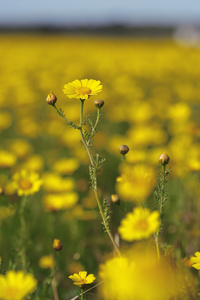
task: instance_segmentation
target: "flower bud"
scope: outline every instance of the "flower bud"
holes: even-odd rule
[[[59,251],[61,250],[63,246],[60,240],[58,239],[54,239],[53,244],[53,246],[54,250]]]
[[[104,103],[104,101],[100,99],[96,100],[95,99],[94,103],[97,108],[99,108],[103,107]]]
[[[163,165],[165,165],[169,163],[170,157],[169,158],[168,154],[166,154],[165,152],[163,153],[159,156],[159,162]]]
[[[50,105],[54,105],[56,103],[57,99],[57,97],[52,93],[54,92],[50,92],[47,97],[46,100],[46,102]]]
[[[111,201],[116,204],[119,204],[120,200],[119,196],[116,194],[112,194],[111,197]]]
[[[126,145],[121,145],[119,148],[120,153],[123,154],[127,154],[129,151],[129,147]]]

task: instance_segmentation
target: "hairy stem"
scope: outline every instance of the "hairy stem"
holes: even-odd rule
[[[22,269],[26,271],[27,266],[25,249],[26,229],[26,225],[24,215],[24,210],[27,198],[26,196],[23,196],[21,200],[19,212],[20,226],[21,226],[20,231],[21,254],[21,259]]]
[[[97,181],[96,170],[94,173],[94,186],[93,191],[94,189],[95,196],[103,223],[110,239],[116,251],[119,256],[121,255],[118,247],[115,242],[113,237],[108,227],[106,222],[101,204],[98,196],[97,189]],[[88,145],[85,140],[82,129],[83,124],[83,114],[84,100],[81,100],[80,111],[80,129],[79,129],[82,141],[87,151],[90,161],[91,165],[95,168],[95,166],[90,150]],[[95,125],[98,123],[97,121]]]

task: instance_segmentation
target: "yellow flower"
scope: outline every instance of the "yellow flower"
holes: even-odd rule
[[[151,213],[149,209],[145,209],[141,207],[138,207],[133,210],[133,212],[127,214],[125,218],[121,222],[121,224],[118,230],[122,239],[129,241],[139,240],[145,238],[149,238],[152,234],[156,232],[159,227],[160,223],[159,218],[159,212],[155,211]]]
[[[57,172],[64,175],[70,175],[76,171],[79,167],[80,164],[79,163],[77,159],[73,158],[63,158],[57,161],[53,164],[53,169]]]
[[[43,189],[48,192],[51,193],[66,193],[74,189],[75,185],[73,178],[69,177],[68,178],[64,178],[56,173],[47,172],[45,173],[44,173],[42,177],[43,181]]]
[[[192,256],[190,259],[190,261],[192,265],[192,267],[198,270],[200,270],[200,252],[195,252],[195,256]]]
[[[79,99],[84,100],[88,99],[90,96],[95,95],[100,92],[102,91],[102,85],[100,85],[100,81],[97,81],[92,79],[88,80],[89,79],[85,79],[81,80],[75,80],[72,82],[65,85],[63,90],[66,95],[70,98],[75,98]]]
[[[160,260],[158,260],[155,248],[146,243],[138,244],[138,243],[120,257],[115,257],[108,260],[100,266],[100,270],[99,275],[103,282],[100,286],[100,290],[101,294],[105,300],[125,300],[129,299],[152,300],[181,299],[184,299],[184,295],[188,299],[193,299],[192,296],[196,294],[195,282],[193,278],[190,274],[187,269],[179,267],[173,262],[171,258],[161,256]],[[192,293],[191,297],[187,297]]]
[[[43,201],[44,206],[47,211],[55,211],[68,209],[72,207],[77,203],[79,198],[77,193],[75,192],[67,192],[69,193],[55,194],[48,194],[44,196]]]
[[[49,256],[42,256],[39,261],[39,266],[44,269],[51,268],[53,268],[54,264],[54,260],[52,255],[47,255]]]
[[[5,300],[20,300],[25,298],[28,294],[33,293],[37,285],[37,281],[36,280],[32,274],[26,274],[22,271],[18,271],[16,272],[12,270],[8,270],[5,276],[1,275],[0,276],[0,299]]]
[[[15,211],[15,210],[12,206],[8,206],[8,207],[7,207],[4,206],[0,207],[0,225],[2,221],[3,220],[10,216],[14,215]]]
[[[121,177],[118,177],[117,180],[116,187],[116,191],[120,198],[126,201],[132,201],[138,203],[144,202],[149,196],[152,192],[155,186],[156,181],[155,170],[150,166],[148,166],[144,164],[136,164],[138,165],[127,164],[126,166],[122,165],[120,166],[121,168]]]
[[[22,170],[14,174],[12,180],[13,178],[13,185],[14,185],[18,195],[20,196],[25,195],[25,196],[34,194],[35,193],[39,190],[42,183],[43,182],[39,179],[39,175],[37,173],[25,170],[26,169],[22,169]]]
[[[70,279],[74,281],[74,284],[80,286],[80,287],[84,287],[86,284],[90,284],[95,281],[96,278],[95,278],[93,274],[89,274],[88,276],[86,271],[80,271],[79,274],[75,273],[74,274],[69,276]]]
[[[11,167],[15,164],[17,159],[15,155],[12,153],[8,151],[0,150],[0,168],[7,168]]]

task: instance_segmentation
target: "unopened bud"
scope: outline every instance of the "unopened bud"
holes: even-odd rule
[[[58,239],[54,239],[53,243],[53,247],[56,251],[60,251],[61,250],[63,246],[60,240]]]
[[[120,153],[123,154],[127,154],[129,151],[129,147],[126,145],[121,145],[119,148]]]
[[[169,158],[168,154],[166,154],[165,152],[163,153],[159,156],[159,162],[163,165],[165,165],[169,163],[170,157]]]
[[[95,99],[94,103],[97,108],[99,108],[103,107],[104,103],[104,101],[100,99],[96,100]]]
[[[120,199],[118,195],[116,194],[112,194],[111,197],[111,201],[114,203],[118,204],[120,201]]]
[[[50,105],[54,105],[56,103],[57,99],[57,97],[51,92],[50,92],[47,97],[46,100],[46,102]]]

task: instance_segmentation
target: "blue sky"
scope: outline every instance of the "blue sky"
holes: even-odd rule
[[[193,22],[200,22],[200,0],[116,0],[56,0],[52,1],[46,0],[7,0],[1,1],[0,8],[0,24],[21,24],[42,24],[57,25],[61,24],[70,25],[79,24],[84,25],[88,24],[122,23],[126,24],[141,23],[147,23],[151,22],[156,23],[176,23],[189,24]]]

